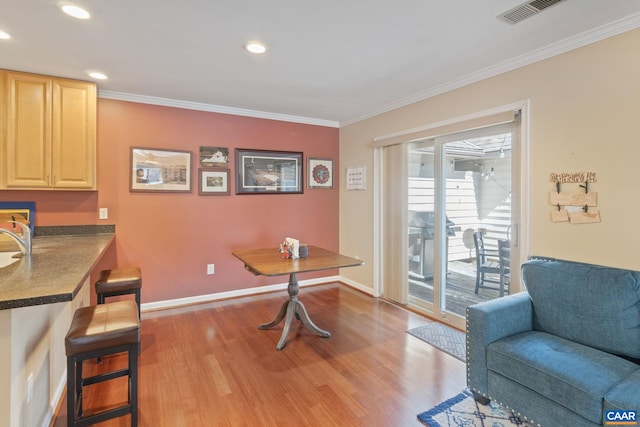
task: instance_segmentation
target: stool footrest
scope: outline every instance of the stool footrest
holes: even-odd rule
[[[131,404],[94,414],[82,417],[76,420],[75,426],[79,427],[88,426],[101,422],[114,418],[122,416],[131,413]]]
[[[82,386],[92,385],[106,381],[124,376],[128,376],[130,373],[130,369],[120,369],[122,370],[108,372],[108,373],[101,374],[85,378],[82,379]]]

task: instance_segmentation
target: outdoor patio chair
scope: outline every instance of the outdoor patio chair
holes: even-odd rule
[[[509,289],[510,283],[510,240],[498,240],[498,245],[500,272],[500,297],[504,296],[504,293],[505,287],[508,295],[510,293]]]
[[[500,290],[497,286],[486,286],[484,282],[491,283],[500,284],[500,280],[498,276],[500,275],[500,262],[494,259],[499,259],[499,255],[497,251],[486,251],[484,243],[482,232],[474,232],[473,235],[476,254],[476,280],[475,293],[478,294],[480,288]],[[489,258],[493,256],[493,260]]]

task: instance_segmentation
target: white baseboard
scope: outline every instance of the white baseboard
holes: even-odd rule
[[[67,374],[66,375],[66,368],[62,376],[59,380],[58,384],[53,393],[52,399],[50,403],[50,407],[48,408],[42,423],[40,427],[47,427],[51,425],[52,421],[57,409],[63,398],[63,394],[66,390]]]
[[[172,308],[187,305],[203,303],[226,299],[286,290],[289,283],[281,283],[272,285],[244,289],[196,296],[146,303],[141,304],[141,312]],[[340,282],[366,293],[372,295],[372,289],[351,280],[338,276],[330,276],[313,279],[303,280],[299,281],[299,286],[302,287],[334,282]]]
[[[379,297],[376,295],[374,295],[373,289],[370,287],[363,285],[358,282],[340,276],[340,277],[339,281],[344,284],[360,291],[364,293],[374,297]]]

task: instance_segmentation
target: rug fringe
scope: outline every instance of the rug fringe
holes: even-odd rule
[[[462,401],[468,397],[472,396],[472,393],[466,389],[457,395],[443,402],[431,409],[422,413],[417,416],[419,421],[429,427],[441,427],[432,417],[442,412],[448,408]],[[424,420],[420,418],[424,416]],[[426,422],[430,422],[430,424],[426,424]]]
[[[519,426],[534,427],[530,423],[515,414],[511,411],[494,402],[489,405],[481,405],[473,399],[473,394],[469,389],[465,388],[462,392],[427,411],[420,413],[417,417],[420,422],[428,427],[449,427],[452,425],[473,425],[477,422],[483,425]],[[492,424],[487,424],[490,420]]]

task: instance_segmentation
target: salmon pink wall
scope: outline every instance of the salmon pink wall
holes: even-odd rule
[[[143,272],[143,302],[154,302],[235,290],[285,282],[285,277],[268,278],[249,274],[231,254],[233,250],[274,246],[274,256],[278,256],[277,246],[286,237],[293,237],[307,243],[333,250],[338,250],[338,172],[334,177],[334,189],[306,189],[307,157],[334,158],[334,169],[338,171],[338,129],[333,128],[104,99],[98,101],[98,192],[0,191],[1,200],[36,200],[36,225],[116,224],[115,254],[111,254],[103,264],[126,265],[139,265]],[[304,194],[235,195],[235,162],[234,148],[298,151],[304,153]],[[193,153],[192,176],[192,191],[188,193],[129,193],[130,146],[169,149],[189,150]],[[199,146],[229,146],[231,196],[199,196],[197,172]],[[98,208],[108,207],[109,220],[98,220]],[[334,272],[301,275],[301,280],[335,274]],[[215,275],[206,275],[207,263],[215,263]]]

